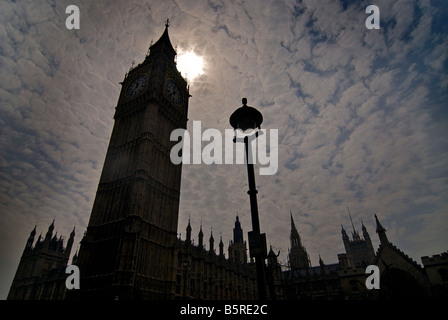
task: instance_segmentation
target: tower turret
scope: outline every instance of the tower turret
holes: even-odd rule
[[[204,248],[203,239],[204,235],[202,229],[202,224],[201,222],[200,230],[198,234],[198,245],[200,249],[203,249]]]
[[[374,251],[370,236],[368,232],[366,227],[365,226],[361,220],[362,226],[363,237],[366,243],[366,245],[369,251],[372,251],[370,252],[374,253]]]
[[[308,253],[306,251],[305,247],[302,245],[300,237],[295,225],[293,217],[290,211],[291,224],[290,243],[291,247],[289,253],[289,262],[291,270],[298,269],[308,269],[311,265]]]
[[[209,240],[209,251],[210,253],[214,253],[215,249],[214,251],[214,242],[213,233],[211,229],[211,234]]]
[[[191,233],[192,229],[190,224],[190,220],[189,218],[188,224],[186,230],[186,242],[187,244],[191,244]]]
[[[72,247],[74,242],[75,232],[75,226],[70,234],[69,240],[67,241],[67,245],[65,251],[66,256],[69,257],[71,252]]]
[[[376,233],[378,234],[380,241],[381,245],[384,245],[389,243],[386,233],[386,229],[382,226],[376,214],[375,213],[376,229]]]
[[[238,216],[236,216],[235,225],[233,231],[233,242],[231,240],[228,248],[229,256],[229,260],[237,265],[241,265],[247,263],[247,248],[246,243],[243,238],[243,229],[241,228],[241,224]]]
[[[320,255],[319,253],[319,263],[320,267],[321,275],[325,277],[326,273],[325,266],[325,264]]]
[[[219,256],[222,257],[224,256],[224,245],[222,241],[222,236],[220,237],[219,250]]]
[[[37,224],[31,232],[27,241],[25,249],[29,249],[32,248],[32,247],[36,233],[36,230]]]
[[[278,260],[277,258],[279,254],[276,255],[273,250],[272,246],[271,244],[270,249],[267,258],[269,267],[273,266],[277,266],[278,262]]]
[[[234,239],[234,243],[241,242],[243,242],[243,230],[241,227],[241,223],[240,223],[238,215],[236,217],[235,226],[233,230]]]
[[[54,228],[54,224],[55,220],[53,218],[53,220],[47,231],[46,235],[44,239],[44,241],[49,242],[52,238]]]
[[[360,237],[360,236],[354,227],[350,212],[348,207],[347,207],[349,215],[353,230],[352,234],[353,240],[350,240],[346,232],[342,226],[341,232],[342,234],[342,238],[346,252],[348,261],[351,267],[363,266],[368,265],[373,263],[375,258],[375,254],[370,237],[364,224],[362,222],[362,230],[364,239]]]

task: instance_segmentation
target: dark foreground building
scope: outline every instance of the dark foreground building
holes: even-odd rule
[[[275,254],[271,247],[266,259],[266,274],[268,298],[272,300],[348,300],[422,298],[448,298],[448,251],[438,255],[422,257],[423,266],[415,262],[388,240],[385,229],[375,215],[380,245],[370,264],[378,265],[380,272],[380,290],[367,290],[365,284],[367,276],[365,272],[367,265],[352,264],[346,252],[338,254],[338,263],[325,264],[319,256],[319,266],[307,264],[300,267],[294,266],[296,260],[290,252],[299,252],[303,257],[306,250],[298,240],[298,231],[292,219],[290,236],[291,244],[288,257],[288,265],[281,265],[278,260],[279,252]],[[212,231],[208,240],[208,249],[205,244],[203,231],[201,226],[197,238],[197,244],[192,238],[192,227],[188,222],[185,239],[176,238],[175,247],[173,286],[170,295],[172,299],[211,300],[253,300],[257,298],[257,288],[255,264],[247,259],[247,246],[238,217],[236,217],[233,240],[227,245],[227,256],[221,237],[216,249]],[[73,231],[65,248],[62,237],[52,236],[53,222],[44,240],[40,235],[34,246],[35,227],[30,235],[8,296],[9,300],[61,300],[80,290],[66,290],[65,281],[68,276],[65,272],[74,236]],[[78,256],[76,252],[71,263],[77,265]],[[293,245],[301,245],[300,250],[292,250]],[[113,299],[121,299],[117,294]],[[152,261],[147,261],[150,266]]]
[[[36,226],[31,232],[24,249],[22,256],[7,298],[9,300],[53,300],[64,299],[66,294],[66,289],[65,285],[66,277],[65,270],[68,263],[75,236],[75,230],[72,231],[66,246],[64,247],[64,243],[62,236],[53,235],[54,225],[54,220],[49,227],[44,239],[40,234],[35,244]]]
[[[177,142],[170,141],[171,132],[176,129],[187,129],[189,90],[187,83],[176,68],[176,53],[169,38],[167,22],[163,35],[150,49],[143,62],[132,68],[124,77],[114,117],[115,121],[87,230],[81,242],[79,253],[73,260],[80,270],[80,289],[65,290],[65,271],[73,244],[74,230],[64,248],[62,239],[52,235],[54,224],[52,223],[44,239],[39,238],[34,245],[35,229],[31,232],[7,299],[73,299],[103,300],[246,299],[256,299],[256,273],[253,261],[247,261],[247,248],[238,216],[235,222],[234,237],[228,248],[228,259],[224,253],[224,246],[221,239],[216,252],[213,234],[209,237],[209,250],[205,249],[201,227],[196,246],[191,239],[192,225],[187,225],[187,236],[184,241],[177,237],[182,164],[173,164],[170,158],[170,151]],[[424,269],[387,240],[385,231],[376,217],[377,229],[381,244],[375,255],[366,227],[362,226],[364,239],[353,229],[353,241],[342,228],[342,237],[347,253],[338,255],[339,263],[327,265],[320,259],[319,266],[312,268],[308,254],[303,245],[291,214],[291,245],[288,256],[289,262],[287,267],[280,265],[272,248],[268,253],[266,274],[269,299],[350,299],[393,298],[402,294],[416,296],[445,295],[447,286],[447,254],[424,258]],[[365,267],[369,264],[377,264],[381,271],[381,291],[367,290],[365,286]]]

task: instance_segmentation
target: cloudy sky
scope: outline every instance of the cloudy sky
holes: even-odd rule
[[[313,265],[317,265],[319,253],[325,263],[337,263],[337,254],[344,251],[340,230],[342,224],[348,232],[351,228],[347,210],[348,204],[356,227],[360,231],[363,220],[377,249],[379,243],[375,230],[373,214],[377,213],[391,241],[420,264],[421,256],[440,253],[448,249],[448,35],[448,5],[443,1],[317,1],[313,0],[229,1],[168,0],[160,1],[76,1],[0,1],[0,299],[6,297],[29,233],[37,222],[37,231],[44,234],[53,219],[58,233],[66,238],[75,225],[78,243],[87,225],[113,124],[113,116],[122,81],[132,62],[142,62],[152,39],[156,41],[163,33],[165,19],[170,18],[170,39],[180,54],[189,50],[204,58],[204,74],[190,81],[189,130],[193,121],[202,121],[202,128],[228,129],[230,114],[240,106],[242,97],[264,114],[263,128],[278,130],[279,169],[275,175],[256,175],[261,228],[275,251],[280,250],[280,261],[286,264],[290,227],[290,210]],[[221,235],[226,247],[232,236],[235,216],[239,215],[246,240],[251,227],[245,165],[201,165],[184,165],[178,230],[183,239],[189,215],[195,242],[201,221],[207,241],[212,227],[216,243]],[[371,3],[380,8],[380,30],[368,30],[365,26],[366,8]],[[80,30],[67,30],[65,8],[73,3],[80,8]]]

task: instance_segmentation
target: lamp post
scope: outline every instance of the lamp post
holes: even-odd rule
[[[252,231],[248,233],[249,241],[250,256],[255,258],[257,275],[258,295],[260,300],[266,299],[265,259],[267,254],[266,241],[266,235],[260,233],[260,228],[257,199],[257,192],[255,182],[254,166],[252,157],[251,142],[257,138],[262,132],[258,130],[250,136],[246,136],[242,139],[238,139],[235,135],[234,142],[245,142],[246,161],[247,167],[250,203],[252,224]],[[241,129],[243,132],[249,129],[255,130],[260,128],[263,118],[262,114],[254,108],[247,105],[247,98],[242,99],[243,106],[237,109],[230,117],[229,121],[234,130]]]

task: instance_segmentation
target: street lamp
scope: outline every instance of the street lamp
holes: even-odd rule
[[[250,198],[250,202],[252,225],[252,231],[248,233],[249,241],[250,256],[255,258],[256,266],[258,291],[259,299],[264,301],[266,298],[265,262],[264,261],[267,255],[266,240],[266,235],[260,233],[259,215],[258,213],[257,196],[258,191],[256,190],[253,158],[249,159],[249,154],[252,155],[250,148],[251,142],[257,138],[262,132],[258,130],[250,136],[246,135],[243,139],[238,139],[235,135],[234,142],[245,142],[246,161],[247,167],[249,188],[248,193]],[[247,98],[242,99],[243,106],[239,108],[231,115],[229,120],[231,125],[235,131],[239,129],[243,131],[259,129],[263,119],[262,114],[254,108],[247,105]]]

